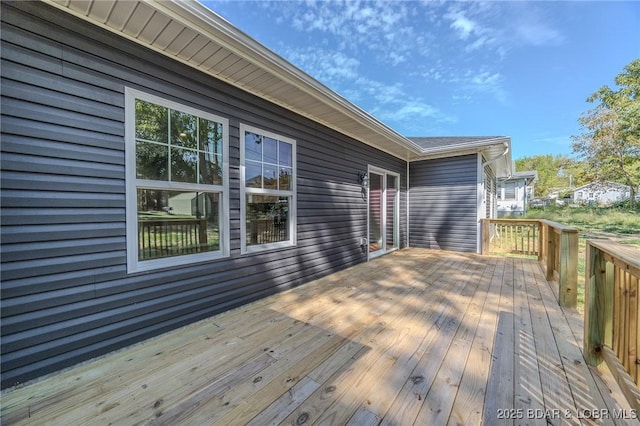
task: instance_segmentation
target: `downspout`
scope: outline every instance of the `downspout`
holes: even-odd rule
[[[503,144],[505,148],[504,152],[493,158],[486,161],[482,163],[482,169],[488,165],[506,156],[509,152],[509,145],[507,142],[503,142]],[[512,175],[510,171],[509,172],[509,176],[508,174],[507,178],[510,178],[511,176]],[[509,166],[506,170],[510,170]]]
[[[504,151],[495,157],[485,161],[481,163],[481,166],[478,172],[484,175],[484,171],[486,166],[500,159],[505,157],[509,152],[509,143],[503,141]],[[482,235],[481,222],[482,221],[478,220],[477,231],[477,250],[479,254],[482,249]],[[512,175],[511,171],[511,167],[507,167],[508,174],[507,178],[510,178]],[[485,185],[483,197],[486,193],[486,185]],[[477,217],[480,218],[480,212],[478,211]],[[485,200],[485,203],[491,201],[489,200]],[[486,205],[484,214],[486,214]]]

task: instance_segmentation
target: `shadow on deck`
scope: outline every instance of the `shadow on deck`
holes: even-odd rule
[[[537,261],[417,249],[406,249],[318,280],[289,291],[216,316],[2,395],[2,424],[224,424],[383,424],[387,425],[498,424],[630,424],[636,415],[610,383],[606,372],[588,367],[583,359],[581,322],[574,311],[560,309]]]

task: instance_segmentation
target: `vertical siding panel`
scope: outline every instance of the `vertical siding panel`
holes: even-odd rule
[[[401,197],[400,225],[402,246],[406,246],[406,162],[389,155],[180,64],[39,2],[19,2],[12,4],[2,3],[2,188],[2,290],[2,388],[28,380],[322,276],[367,260],[358,239],[366,235],[366,203],[356,176],[370,165],[400,173]],[[229,119],[230,147],[230,217],[231,257],[222,260],[130,275],[126,271],[126,249],[124,133],[124,87],[136,88]],[[298,246],[252,255],[240,255],[239,126],[241,122],[296,139],[298,150]]]

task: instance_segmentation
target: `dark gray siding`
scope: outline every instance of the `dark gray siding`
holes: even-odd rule
[[[435,248],[450,250],[475,252],[477,248],[477,154],[456,157],[419,161],[410,163],[409,224],[409,243],[412,247]]]
[[[366,236],[366,204],[356,177],[370,164],[401,174],[401,246],[406,245],[406,163],[297,115],[40,3],[32,2],[2,3],[2,252],[1,291],[3,388],[62,368],[367,260],[359,245],[359,238]],[[124,86],[135,88],[230,119],[230,211],[231,257],[213,262],[130,275],[126,272],[124,124]],[[241,121],[297,140],[298,245],[291,248],[251,255],[240,255],[239,128]]]

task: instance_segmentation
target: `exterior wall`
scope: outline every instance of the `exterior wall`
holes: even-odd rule
[[[498,189],[496,180],[495,173],[489,166],[485,166],[484,169],[485,202],[486,205],[484,218],[496,218],[497,200],[497,191]]]
[[[575,203],[598,203],[607,204],[624,200],[630,198],[630,190],[622,185],[618,186],[594,183],[575,189],[573,193],[573,199]]]
[[[367,254],[360,248],[360,238],[367,235],[367,207],[357,176],[371,165],[400,174],[400,246],[406,246],[406,162],[361,143],[130,42],[41,3],[31,2],[2,3],[2,312],[2,388],[75,364],[367,260]],[[124,102],[125,86],[151,93],[229,119],[230,140],[230,256],[216,261],[133,274],[127,274],[125,205]],[[297,246],[249,255],[241,255],[240,226],[240,158],[239,123],[253,125],[297,140]]]
[[[505,199],[505,190],[501,185],[504,181],[498,185],[498,217],[523,216],[526,212],[526,206],[527,202],[526,193],[527,191],[525,179],[513,179],[508,181],[515,184],[515,199]]]
[[[463,156],[412,162],[409,167],[410,184],[409,223],[409,240],[412,247],[434,248],[470,252],[477,252],[478,178],[478,156],[473,154]]]

